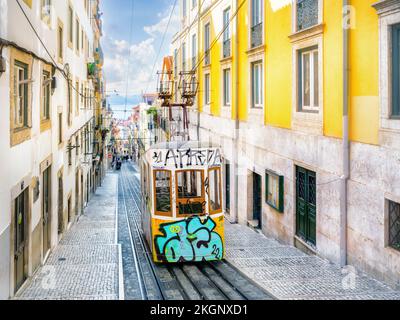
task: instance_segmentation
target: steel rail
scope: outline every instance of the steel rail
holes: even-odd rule
[[[145,257],[150,268],[151,274],[158,291],[159,294],[162,300],[165,300],[165,297],[162,286],[157,275],[154,264],[150,256],[150,253],[147,246],[142,233],[138,224],[135,214],[132,215],[133,219],[132,220],[139,238],[140,244],[143,251]],[[131,186],[128,178],[124,176],[122,179],[125,180],[126,185],[128,185],[128,190],[131,196],[132,196],[133,202],[136,207],[136,208],[140,215],[140,211],[141,212],[137,204],[137,202],[133,196],[133,192],[131,190]],[[131,227],[130,230],[131,232]],[[147,292],[148,294],[148,289]]]

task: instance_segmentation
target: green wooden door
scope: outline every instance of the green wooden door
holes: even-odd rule
[[[255,173],[253,173],[253,218],[254,220],[258,220],[259,223],[258,227],[262,229],[262,203],[261,176]]]
[[[316,245],[316,173],[300,167],[296,167],[296,234],[311,244]]]

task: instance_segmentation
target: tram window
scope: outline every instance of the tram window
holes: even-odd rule
[[[202,170],[187,170],[185,171],[178,171],[176,174],[177,194],[178,196],[177,202],[178,214],[181,215],[205,214],[204,201],[204,176]]]
[[[190,170],[184,171],[177,172],[177,176],[178,196],[179,199],[198,198],[202,196],[202,171],[198,170]]]
[[[221,212],[222,207],[221,204],[222,204],[221,197],[221,173],[220,168],[212,168],[214,169],[210,169],[208,174],[209,178],[209,186],[208,190],[209,198],[210,213],[217,213]]]
[[[154,172],[155,180],[155,195],[156,213],[160,213],[163,214],[167,213],[171,213],[171,171],[163,171],[159,170]]]

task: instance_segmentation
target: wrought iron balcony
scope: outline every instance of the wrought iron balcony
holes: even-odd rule
[[[223,42],[223,57],[226,58],[231,56],[231,41],[232,40],[228,39]]]
[[[318,0],[297,0],[297,31],[298,31],[309,28],[317,24],[318,24]]]
[[[251,28],[251,47],[254,48],[262,45],[263,39],[263,24],[262,22],[252,27]]]

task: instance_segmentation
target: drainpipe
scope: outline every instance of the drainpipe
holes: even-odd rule
[[[238,210],[238,198],[239,176],[238,172],[239,168],[238,160],[239,162],[238,152],[239,154],[239,130],[240,126],[239,119],[239,100],[238,96],[239,90],[239,47],[238,49],[239,41],[238,34],[239,28],[238,15],[236,15],[235,20],[236,29],[235,36],[235,52],[234,56],[235,72],[235,97],[234,101],[235,109],[235,119],[234,142],[234,151],[233,155],[234,165],[234,207],[232,219],[232,223],[238,223],[238,218],[239,214]],[[239,0],[236,0],[235,3],[236,8],[240,7],[239,6]]]
[[[197,22],[198,26],[197,35],[197,49],[198,53],[200,52],[201,44],[201,38],[200,34],[201,30],[200,23],[201,9],[201,5],[200,0],[197,4],[198,8]],[[200,123],[201,117],[199,109],[199,100],[201,99],[197,99],[197,141],[200,141]],[[197,77],[198,77],[197,81],[200,82],[199,76],[200,76],[201,65],[202,64],[198,63],[197,72]]]
[[[348,181],[350,173],[350,159],[349,124],[348,114],[349,104],[349,26],[346,25],[345,17],[349,3],[349,0],[343,0],[343,55],[343,113],[342,124],[343,128],[342,149],[342,166],[343,174],[341,178],[340,195],[340,264],[342,267],[347,265],[347,215]]]

